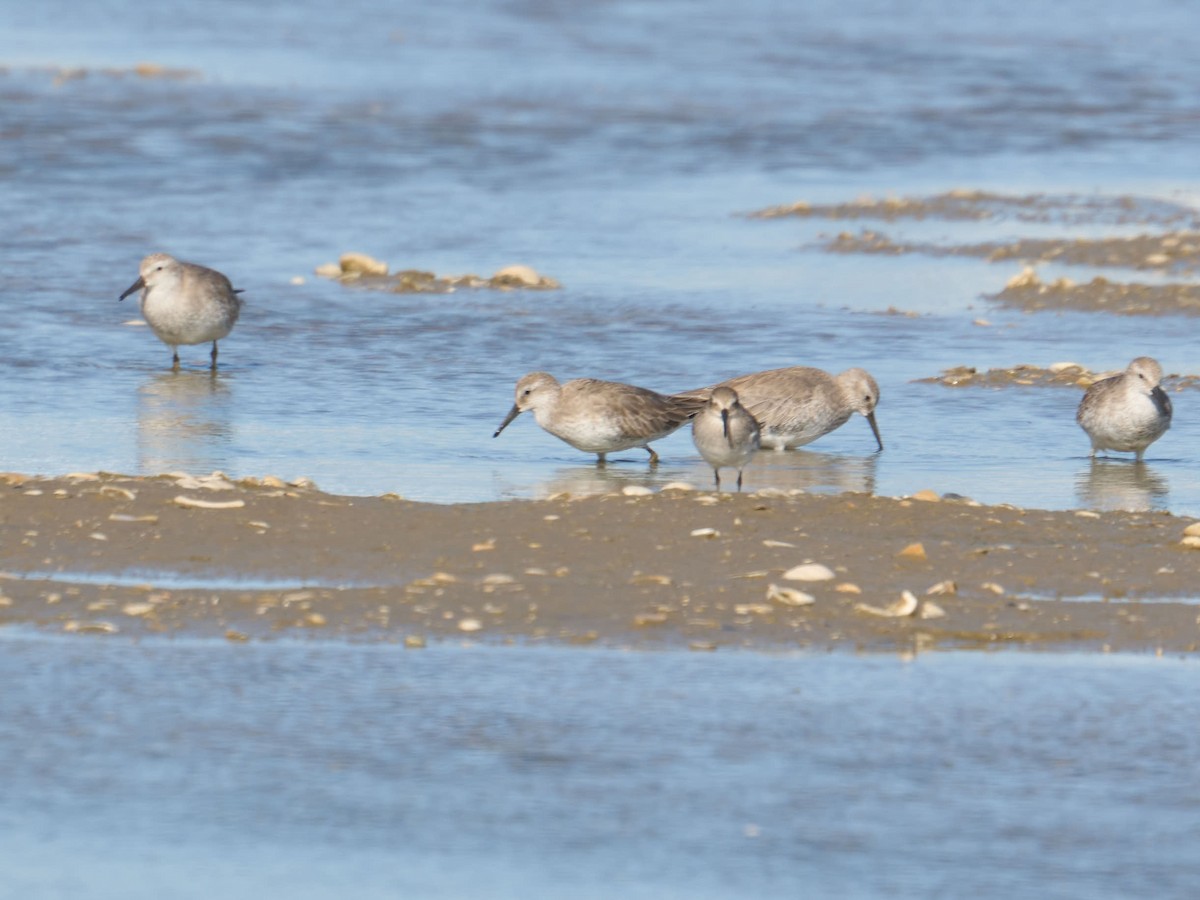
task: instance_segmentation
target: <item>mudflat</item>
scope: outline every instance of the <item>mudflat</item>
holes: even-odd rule
[[[924,651],[938,648],[1005,647],[1192,654],[1200,647],[1200,558],[1193,520],[1161,512],[1042,511],[979,504],[924,491],[910,498],[770,492],[737,494],[668,487],[660,492],[453,505],[414,503],[395,497],[330,496],[305,483],[182,476],[139,477],[80,473],[59,478],[0,475],[0,623],[93,634],[223,636],[234,642],[288,636],[398,642],[416,648],[434,639],[645,647]]]

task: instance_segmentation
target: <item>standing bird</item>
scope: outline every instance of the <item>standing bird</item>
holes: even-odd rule
[[[216,371],[218,354],[217,342],[228,335],[239,317],[242,301],[226,276],[215,270],[191,263],[179,261],[166,254],[154,253],[141,260],[138,280],[119,296],[120,301],[140,289],[141,311],[148,325],[157,337],[173,349],[173,371],[180,368],[178,346],[212,342],[211,369]]]
[[[1100,449],[1136,453],[1136,460],[1140,462],[1147,447],[1167,431],[1171,423],[1172,407],[1170,399],[1161,387],[1162,370],[1158,362],[1151,357],[1139,357],[1131,361],[1123,373],[1096,381],[1086,391],[1078,407],[1076,420],[1090,437],[1093,458]]]
[[[751,373],[726,380],[717,385],[685,392],[677,396],[707,398],[717,387],[726,386],[735,390],[742,404],[760,425],[762,446],[779,450],[790,449],[807,444],[843,425],[856,411],[867,419],[881,452],[883,446],[874,414],[879,398],[878,386],[870,374],[861,368],[852,368],[834,376],[816,368],[796,366]]]
[[[514,405],[493,436],[497,437],[522,411],[532,410],[539,426],[577,449],[598,454],[598,465],[606,464],[606,454],[640,446],[649,452],[651,466],[658,463],[658,455],[648,444],[674,432],[697,413],[704,404],[700,400],[668,397],[647,389],[626,384],[585,378],[570,380],[562,385],[547,372],[532,372],[517,381]]]
[[[720,489],[720,468],[726,466],[737,468],[737,488],[741,491],[743,479],[743,470],[760,446],[760,428],[754,418],[741,404],[737,393],[731,387],[719,386],[713,390],[707,404],[693,420],[693,440],[702,457],[713,467],[716,489]]]

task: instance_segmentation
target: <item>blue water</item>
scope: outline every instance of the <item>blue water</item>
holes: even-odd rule
[[[803,452],[762,456],[746,471],[747,486],[904,494],[926,488],[1032,507],[1158,508],[1200,515],[1195,394],[1175,395],[1176,421],[1142,466],[1089,461],[1071,390],[954,390],[913,382],[949,367],[1075,361],[1102,370],[1150,353],[1170,372],[1198,374],[1191,319],[1019,314],[986,303],[1020,267],[964,258],[836,255],[821,248],[838,230],[874,227],[891,237],[957,244],[1031,236],[1128,234],[1143,229],[1119,223],[756,221],[741,214],[764,206],[981,188],[1004,193],[1135,195],[1200,205],[1194,158],[1200,132],[1198,12],[1175,0],[1036,3],[692,2],[262,3],[0,2],[0,305],[0,469],[42,473],[94,470],[309,476],[327,490],[458,503],[710,478],[684,432],[663,441],[656,472],[635,451],[602,471],[523,417],[493,441],[519,375],[535,369],[633,382],[668,392],[776,365],[867,366],[881,383],[882,454],[858,419]],[[8,633],[0,663],[0,895],[24,898],[359,897],[1194,897],[1200,874],[1194,665],[1170,660],[952,654],[920,659],[440,648],[416,654],[389,647],[49,639]],[[182,373],[119,296],[152,250],[217,267],[246,292],[247,308],[210,379],[204,347],[185,351]],[[447,275],[525,263],[563,282],[561,291],[402,296],[354,291],[311,274],[348,249]],[[136,78],[128,71],[144,60],[197,73],[185,80]],[[1055,265],[1047,276],[1095,274]],[[1109,269],[1117,281],[1152,277]]]
[[[333,643],[225,645],[173,641],[69,640],[10,635],[0,652],[0,833],[5,834],[0,895],[25,898],[480,897],[729,898],[755,896],[874,897],[1192,897],[1200,880],[1200,746],[1195,663],[1147,658],[946,654],[906,661],[890,656],[627,653],[573,649],[356,647]]]
[[[1133,17],[1121,3],[980,4],[819,2],[796,7],[766,2],[375,4],[158,4],[152,15],[128,0],[86,5],[0,3],[0,208],[8,225],[1,302],[14,313],[0,352],[2,468],[43,473],[94,469],[312,476],[324,489],[448,502],[546,495],[560,485],[709,480],[686,431],[661,443],[665,465],[649,473],[638,451],[599,481],[588,459],[522,419],[493,441],[517,377],[532,369],[629,381],[668,392],[775,365],[867,366],[881,383],[880,424],[887,448],[876,460],[866,423],[855,420],[806,451],[752,465],[748,485],[838,490],[851,483],[891,496],[926,488],[1036,507],[1137,506],[1200,513],[1200,488],[1189,451],[1197,437],[1191,394],[1178,394],[1175,426],[1151,451],[1153,489],[1106,491],[1110,477],[1093,477],[1070,391],[954,391],[910,382],[954,365],[999,366],[1072,360],[1103,370],[1150,352],[1171,372],[1197,372],[1188,321],[1002,312],[982,301],[1020,267],[959,259],[826,254],[820,236],[865,223],[748,220],[739,214],[773,204],[983,188],[1004,192],[1132,194],[1194,203],[1199,61],[1190,42],[1197,15],[1184,3],[1150,0]],[[134,279],[139,258],[159,249],[227,271],[249,303],[211,381],[203,347],[185,353],[186,372],[168,373],[169,354],[116,298]],[[366,251],[392,264],[452,274],[526,263],[564,283],[560,292],[400,296],[352,291],[311,274],[345,250]],[[1047,232],[1044,224],[936,222],[880,225],[891,236],[958,242]],[[140,79],[127,72],[142,60],[196,73],[191,80]],[[1129,233],[1130,225],[1081,223],[1050,233]],[[83,69],[86,77],[59,80],[51,69]],[[881,315],[891,307],[922,313],[918,319]]]

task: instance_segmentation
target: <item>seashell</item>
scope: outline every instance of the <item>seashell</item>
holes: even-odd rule
[[[767,539],[762,541],[763,546],[771,548],[793,548],[797,545],[788,542],[770,539]]]
[[[153,514],[141,515],[135,515],[119,513],[113,513],[108,516],[109,521],[132,523],[156,523],[158,520],[158,516]]]
[[[1195,522],[1185,527],[1183,534],[1186,536],[1200,536],[1200,522]]]
[[[806,563],[792,568],[783,573],[783,579],[811,582],[831,580],[835,577],[835,573],[827,567],[818,563]]]
[[[939,605],[931,601],[926,600],[921,605],[920,611],[918,615],[920,619],[934,619],[944,617],[946,614],[945,610]]]
[[[766,596],[768,600],[792,607],[808,606],[815,604],[815,598],[811,595],[789,587],[770,584],[767,589]]]
[[[944,580],[929,587],[925,592],[927,596],[948,595],[953,595],[957,594],[957,584],[952,580]]]
[[[878,607],[860,603],[855,605],[856,610],[873,615],[883,617],[905,617],[910,616],[917,610],[918,600],[910,591],[904,590],[898,599],[884,607]]]
[[[639,574],[634,575],[629,582],[632,584],[654,584],[668,586],[672,584],[672,580],[670,576],[653,574]]]
[[[1186,535],[1180,542],[1181,546],[1191,549],[1200,549],[1200,535],[1192,534],[1194,535]]]
[[[145,615],[155,609],[155,604],[143,601],[126,603],[121,610],[123,614],[133,617]]]
[[[741,616],[755,614],[769,614],[775,610],[771,605],[764,603],[749,603],[745,604],[738,604],[734,606],[734,613]]]
[[[986,582],[981,585],[981,589],[997,595],[1002,595],[1005,593],[1005,589],[999,584],[992,582]]]
[[[695,529],[690,532],[690,536],[694,537],[709,538],[719,537],[720,533],[717,529],[709,527]]]
[[[668,491],[693,492],[696,490],[695,485],[687,482],[677,481],[673,481],[662,486],[661,491],[665,492]]]
[[[923,544],[918,541],[907,546],[897,553],[897,556],[907,559],[922,561],[927,560],[927,555]]]
[[[172,500],[176,505],[187,508],[206,509],[233,509],[245,507],[245,502],[240,499],[225,501],[209,501],[181,495],[176,497]]]
[[[105,485],[99,488],[98,493],[103,496],[115,497],[128,500],[134,500],[136,496],[135,492],[125,488],[114,485]]]
[[[652,625],[661,625],[667,623],[668,617],[666,613],[656,612],[654,613],[644,613],[635,615],[633,622],[636,627],[644,627]]]
[[[515,579],[510,575],[497,573],[488,575],[482,579],[481,584],[486,585],[506,585],[515,583]]]

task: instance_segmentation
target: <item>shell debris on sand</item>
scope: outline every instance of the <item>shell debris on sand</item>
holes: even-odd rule
[[[825,565],[818,563],[806,563],[790,568],[782,574],[783,579],[810,582],[814,582],[831,580],[835,578],[835,573]]]
[[[1180,544],[1184,547],[1191,549],[1200,549],[1200,522],[1196,522],[1189,525],[1184,529],[1182,538]]]
[[[855,609],[874,616],[895,618],[912,616],[917,610],[919,603],[912,591],[904,590],[901,596],[885,607],[879,607],[863,603],[855,604]]]
[[[813,605],[816,599],[810,594],[791,588],[770,583],[767,589],[766,596],[768,600],[790,607],[799,607]]]
[[[173,502],[177,505],[186,508],[217,510],[237,509],[245,507],[245,501],[240,499],[225,501],[210,501],[183,495],[174,497]]]
[[[361,287],[397,293],[450,293],[460,288],[476,289],[487,288],[501,291],[524,290],[552,290],[561,288],[561,283],[553,278],[543,275],[530,266],[521,264],[503,267],[487,278],[473,274],[453,275],[438,275],[433,272],[414,268],[405,268],[392,273],[387,263],[361,252],[348,252],[342,254],[337,263],[326,263],[316,267],[314,274],[346,284],[356,284]]]

